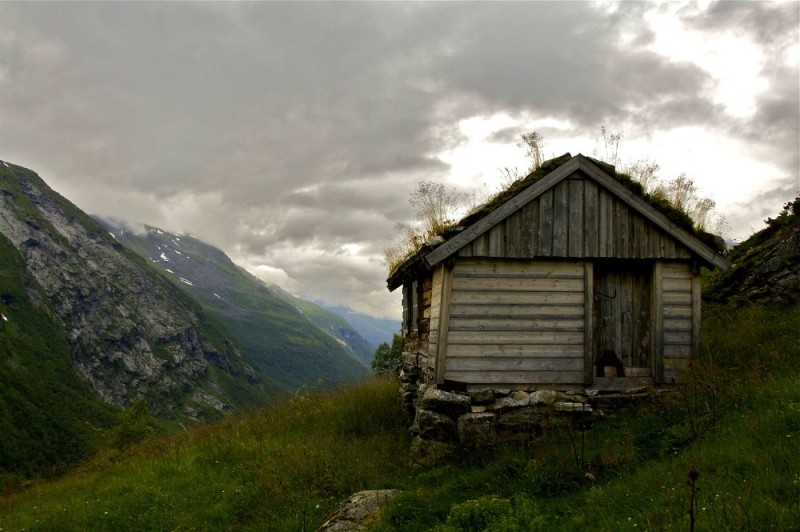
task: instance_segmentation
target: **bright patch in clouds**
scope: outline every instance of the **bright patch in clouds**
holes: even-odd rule
[[[651,46],[651,50],[676,62],[680,61],[693,63],[710,74],[715,82],[713,89],[714,101],[724,106],[729,114],[738,118],[751,117],[756,110],[756,99],[768,86],[768,82],[760,76],[764,61],[763,54],[757,45],[736,34],[734,28],[722,33],[715,33],[695,31],[685,28],[677,14],[688,7],[684,3],[670,3],[650,12],[645,18],[654,32],[655,38]]]

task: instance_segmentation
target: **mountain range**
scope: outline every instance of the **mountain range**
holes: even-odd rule
[[[190,236],[171,234],[156,228],[133,231],[118,223],[92,218],[49,187],[34,171],[0,160],[0,435],[0,474],[52,474],[90,454],[116,420],[119,411],[142,399],[162,424],[176,427],[192,420],[213,419],[311,387],[328,387],[367,376],[376,338],[369,342],[340,315],[266,284],[232,262],[222,251]]]
[[[116,240],[145,258],[169,281],[201,304],[208,315],[216,318],[247,352],[251,361],[265,379],[282,392],[292,392],[306,384],[321,382],[336,384],[365,376],[374,350],[349,323],[317,305],[292,296],[275,285],[269,286],[233,262],[220,250],[189,235],[180,235],[147,226],[142,229],[133,229],[120,222],[101,220],[102,224]]]

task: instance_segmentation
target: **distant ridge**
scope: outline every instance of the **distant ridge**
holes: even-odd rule
[[[349,322],[370,344],[374,351],[380,344],[385,342],[391,344],[393,335],[400,332],[401,326],[399,319],[377,318],[361,313],[355,311],[348,307],[344,306],[327,305],[323,303],[318,303],[324,308],[340,316]]]
[[[242,346],[265,381],[280,391],[292,393],[304,385],[324,383],[335,384],[360,379],[368,374],[369,347],[365,340],[343,320],[313,304],[296,299],[274,286],[269,286],[232,262],[224,252],[191,236],[175,234],[150,226],[135,230],[119,222],[99,220],[117,240],[152,264],[173,284],[201,303],[205,312],[221,322],[237,342]]]

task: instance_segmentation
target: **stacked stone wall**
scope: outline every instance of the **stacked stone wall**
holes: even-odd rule
[[[405,364],[400,371],[400,390],[409,418],[412,434],[411,463],[418,466],[429,467],[448,460],[464,452],[488,450],[505,441],[532,441],[542,436],[548,428],[562,424],[581,424],[586,428],[615,410],[650,398],[655,390],[638,388],[624,390],[578,389],[566,392],[543,389],[524,391],[489,389],[466,392],[447,391],[425,383],[419,367],[412,364]]]

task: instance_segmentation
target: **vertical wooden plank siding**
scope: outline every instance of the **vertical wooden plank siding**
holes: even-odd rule
[[[584,220],[584,180],[572,179],[568,180],[569,188],[568,241],[569,239],[567,254],[569,257],[580,258],[584,256],[583,244],[585,231]]]
[[[503,256],[510,258],[520,258],[525,256],[521,249],[520,243],[522,239],[523,231],[522,219],[524,213],[520,210],[511,215],[505,223],[505,237],[506,249]]]
[[[443,273],[444,265],[439,265],[433,270],[431,293],[430,324],[430,329],[428,347],[428,357],[425,363],[425,367],[431,375],[435,372],[435,357],[438,352],[438,345],[440,330],[441,303],[442,295]]]
[[[410,303],[411,307],[410,312],[410,330],[414,332],[418,331],[419,317],[418,311],[419,309],[419,296],[418,281],[412,281],[410,288]]]
[[[570,199],[569,186],[570,180],[566,179],[556,185],[554,189],[553,222],[553,230],[552,251],[551,256],[558,257],[564,257],[568,256],[568,241],[569,205]]]
[[[699,267],[692,267],[692,347],[691,358],[695,359],[699,356],[700,344],[700,335],[702,304],[702,290],[699,269]]]
[[[594,310],[593,306],[594,300],[594,264],[588,261],[584,263],[584,385],[592,385],[594,372],[593,370],[594,334],[593,320]]]
[[[488,234],[488,255],[491,257],[504,257],[506,252],[505,233],[505,224],[501,223],[489,230]]]
[[[585,271],[582,262],[558,262],[479,259],[458,259],[452,272],[452,285],[445,351],[439,346],[439,363],[444,362],[444,378],[479,386],[543,385],[566,388],[585,383]]]
[[[435,380],[437,384],[441,384],[445,377],[446,360],[449,332],[449,325],[450,305],[452,286],[452,269],[446,265],[442,265],[441,272],[442,279],[441,286],[441,293],[439,313],[439,332],[436,352],[435,375]]]
[[[599,188],[592,180],[584,180],[584,187],[585,196],[584,207],[584,257],[598,257],[598,252],[599,211]]]
[[[535,258],[600,258],[688,260],[693,256],[689,250],[592,180],[573,178],[564,180],[531,201],[459,250],[458,257]]]
[[[553,213],[554,193],[552,189],[546,191],[540,196],[539,207],[539,236],[538,234],[539,245],[538,254],[545,257],[552,256],[553,250],[552,244],[553,242],[553,233],[554,217]]]
[[[651,358],[653,366],[653,377],[656,384],[664,383],[663,335],[663,264],[658,260],[653,267],[651,287]]]
[[[678,379],[680,369],[685,367],[691,357],[693,346],[693,315],[694,311],[692,270],[690,264],[686,263],[669,262],[663,264],[663,328],[664,362],[664,380],[669,383],[673,378]]]
[[[410,297],[409,293],[411,288],[410,283],[405,283],[402,288],[403,321],[402,325],[404,334],[409,334],[411,330],[410,325]]]

